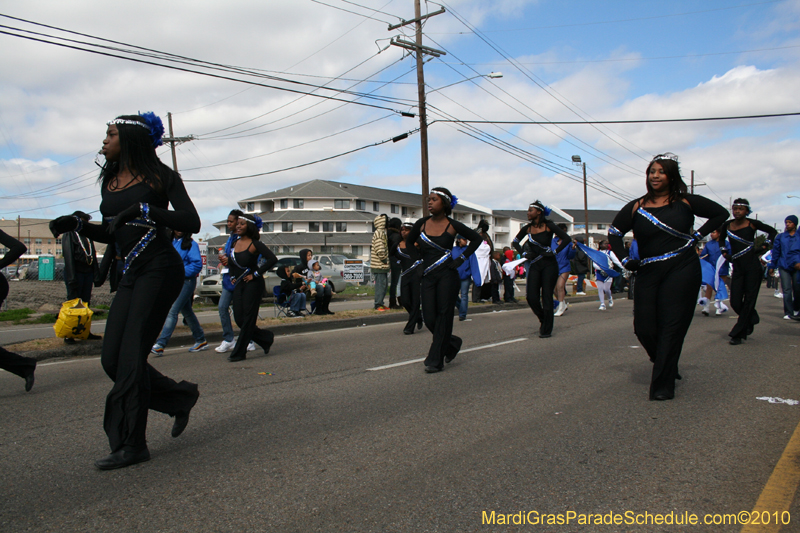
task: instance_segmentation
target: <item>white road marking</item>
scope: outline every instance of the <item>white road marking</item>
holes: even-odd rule
[[[461,350],[459,353],[461,354],[508,344],[520,342],[528,340],[527,338],[520,338],[476,347]],[[365,369],[368,371],[376,371],[422,362],[426,359],[422,358],[383,366]]]

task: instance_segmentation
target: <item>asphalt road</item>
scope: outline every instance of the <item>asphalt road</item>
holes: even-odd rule
[[[733,513],[752,510],[800,420],[800,406],[766,402],[758,397],[800,398],[798,383],[800,324],[783,320],[779,302],[768,291],[759,302],[762,322],[744,346],[729,346],[725,340],[734,318],[696,316],[685,343],[675,401],[648,402],[650,364],[631,330],[631,302],[620,299],[611,311],[599,312],[596,303],[575,304],[557,321],[552,339],[539,339],[532,314],[525,310],[474,315],[472,322],[456,322],[455,332],[464,338],[463,353],[441,373],[426,375],[420,362],[400,364],[424,357],[431,338],[426,332],[404,337],[400,323],[277,338],[269,356],[251,354],[246,362],[230,363],[212,351],[195,354],[174,350],[150,362],[170,377],[198,382],[202,393],[185,434],[170,439],[171,418],[151,412],[148,431],[151,461],[125,469],[101,473],[91,463],[109,452],[102,426],[104,398],[111,386],[95,357],[40,364],[34,389],[26,395],[19,377],[0,372],[0,531],[267,531],[271,532],[656,531],[740,531],[742,526],[590,525],[501,525],[497,516],[521,512],[534,521],[538,513],[652,514]],[[800,508],[790,504],[791,522],[781,531],[800,531]]]

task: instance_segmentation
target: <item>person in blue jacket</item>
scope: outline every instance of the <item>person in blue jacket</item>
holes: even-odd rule
[[[462,263],[458,270],[460,281],[460,291],[457,300],[457,305],[459,316],[459,321],[465,321],[467,316],[469,299],[469,290],[472,280],[472,268],[476,261],[467,260]],[[467,248],[468,241],[460,235],[457,235],[455,241],[457,245],[453,247],[452,254],[453,259],[460,257]],[[474,255],[469,257],[474,258]]]
[[[177,314],[181,313],[192,331],[195,342],[188,352],[198,352],[209,348],[203,330],[192,308],[194,292],[196,287],[197,277],[202,269],[202,260],[198,244],[191,238],[191,234],[177,231],[173,231],[173,245],[180,255],[184,265],[184,274],[183,287],[180,294],[173,304],[168,314],[160,335],[151,351],[157,356],[161,356],[173,333],[177,323]]]
[[[559,275],[556,281],[555,292],[556,302],[557,300],[554,316],[562,316],[567,309],[566,296],[566,284],[570,275],[571,267],[570,261],[575,257],[577,247],[575,243],[571,243],[556,254],[556,258],[559,269]],[[551,244],[551,248],[555,250],[561,243],[561,238],[554,237]],[[557,224],[565,232],[567,228],[565,224]]]
[[[706,261],[712,265],[716,271],[718,261],[722,254],[719,239],[721,234],[719,230],[713,230],[709,236],[709,240],[704,246],[700,254],[700,259]],[[703,316],[710,316],[709,307],[714,287],[707,285],[705,292],[705,301],[702,312]],[[730,285],[728,273],[729,267],[726,261],[721,267],[719,273],[720,278],[726,286]],[[717,307],[716,314],[719,315],[723,314],[725,308]]]
[[[232,252],[233,247],[239,236],[236,232],[236,228],[239,216],[243,215],[242,210],[234,209],[229,214],[226,220],[226,224],[229,236],[224,248],[219,254],[220,266],[220,273],[222,277],[222,288],[218,304],[218,309],[223,335],[223,339],[219,346],[214,350],[219,353],[224,353],[232,350],[235,345],[235,339],[231,320],[230,311],[233,295],[233,286],[230,282],[230,278],[228,260]]]
[[[800,319],[800,236],[797,232],[798,217],[793,214],[785,218],[785,231],[779,234],[774,240],[772,252],[772,258],[769,265],[768,275],[771,276],[776,268],[779,272],[783,294],[785,319]]]

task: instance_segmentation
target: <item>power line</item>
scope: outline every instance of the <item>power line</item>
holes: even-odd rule
[[[231,181],[244,179],[275,174],[309,166],[348,155],[365,149],[381,145],[412,134],[418,132],[417,128],[397,137],[388,139],[370,144],[331,156],[313,161],[276,170],[260,173],[242,176],[205,180],[182,180],[185,182],[198,182],[200,183],[216,181]]]
[[[312,2],[332,8],[338,10],[352,14],[358,15],[370,20],[373,20],[384,23],[391,26],[391,22],[387,22],[387,21],[368,16],[354,11],[348,10],[344,8],[331,5],[323,2],[319,0],[309,0]]]
[[[800,115],[800,112],[735,116],[689,118],[667,119],[616,120],[606,121],[487,121],[465,120],[437,120],[432,122],[446,122],[467,123],[506,124],[529,125],[533,124],[542,125],[581,125],[604,124],[628,124],[661,123],[692,122],[732,120],[756,119],[795,116]]]

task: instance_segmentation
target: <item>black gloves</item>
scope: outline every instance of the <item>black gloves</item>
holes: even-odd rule
[[[624,264],[624,268],[627,270],[632,271],[634,272],[638,270],[640,266],[640,260],[632,259],[627,261]]]
[[[54,237],[58,237],[60,235],[71,231],[75,231],[78,227],[78,220],[75,216],[69,215],[62,216],[50,221],[49,228]]]
[[[449,264],[448,268],[452,270],[456,270],[465,262],[465,258],[463,256],[459,256],[459,257],[455,259]]]
[[[107,226],[107,233],[112,234],[119,228],[129,222],[141,216],[140,204],[136,203],[127,208],[118,214]]]

